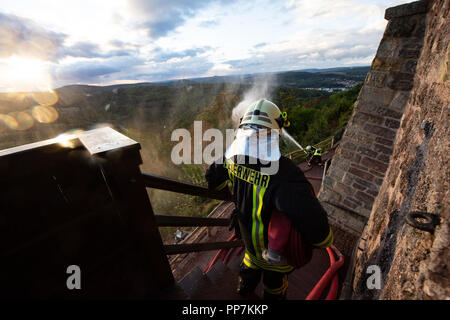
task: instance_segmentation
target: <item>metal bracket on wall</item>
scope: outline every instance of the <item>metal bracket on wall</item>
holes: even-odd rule
[[[425,212],[413,211],[415,212],[410,212],[406,215],[405,219],[408,224],[415,228],[432,233],[433,233],[437,225],[441,224],[440,223],[439,217],[437,215]],[[417,219],[420,219],[424,221],[420,221]]]

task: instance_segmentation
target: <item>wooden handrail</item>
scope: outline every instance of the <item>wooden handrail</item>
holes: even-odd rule
[[[226,192],[221,192],[213,190],[203,187],[187,183],[182,182],[167,178],[147,173],[142,173],[144,181],[146,187],[164,190],[185,194],[204,197],[208,198],[228,201],[231,200],[230,194]]]
[[[179,226],[179,227],[186,226],[184,227],[191,226],[228,226],[230,223],[230,219],[222,218],[193,217],[183,216],[155,215],[156,223],[158,227]]]
[[[203,243],[197,243],[181,244],[165,245],[163,246],[166,254],[169,255],[184,253],[204,251],[208,251],[228,248],[232,248],[244,246],[243,240],[238,240],[234,241],[217,242]]]

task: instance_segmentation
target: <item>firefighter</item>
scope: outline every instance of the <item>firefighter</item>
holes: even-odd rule
[[[320,148],[316,148],[308,145],[305,149],[308,155],[307,156],[307,165],[311,167],[312,163],[316,163],[319,165],[317,166],[322,166],[322,151]]]
[[[289,124],[286,112],[282,113],[275,104],[264,98],[250,105],[242,118],[234,141],[227,150],[223,159],[212,164],[205,173],[209,188],[221,190],[231,187],[235,207],[233,211],[230,227],[235,227],[235,232],[238,237],[243,239],[245,246],[245,254],[241,264],[237,292],[244,296],[254,291],[262,277],[264,286],[264,299],[285,299],[288,285],[288,274],[293,271],[294,267],[284,262],[276,264],[270,263],[263,258],[263,254],[268,247],[268,228],[273,210],[277,210],[285,214],[307,242],[316,247],[325,248],[333,243],[333,233],[328,223],[327,214],[319,202],[311,192],[311,186],[300,169],[289,159],[281,155],[279,149],[279,140],[282,128]],[[268,170],[273,164],[277,164],[275,173]],[[270,149],[270,152],[255,152],[261,149]]]

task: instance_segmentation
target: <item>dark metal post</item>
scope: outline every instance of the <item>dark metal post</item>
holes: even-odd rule
[[[126,151],[122,150],[109,153],[104,157],[107,161],[102,167],[106,174],[105,176],[114,198],[119,205],[120,212],[129,218],[130,226],[137,236],[138,244],[144,247],[143,250],[148,253],[143,258],[145,263],[151,265],[153,278],[161,289],[167,288],[174,283],[174,279],[171,270],[156,223],[154,213],[147,193],[142,174],[139,167],[142,162],[138,148],[134,148]]]

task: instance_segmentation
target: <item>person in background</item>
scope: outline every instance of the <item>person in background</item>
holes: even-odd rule
[[[307,154],[307,165],[311,167],[312,163],[317,163],[318,166],[322,166],[322,151],[320,148],[316,148],[312,146],[308,145],[305,150],[306,150]]]

